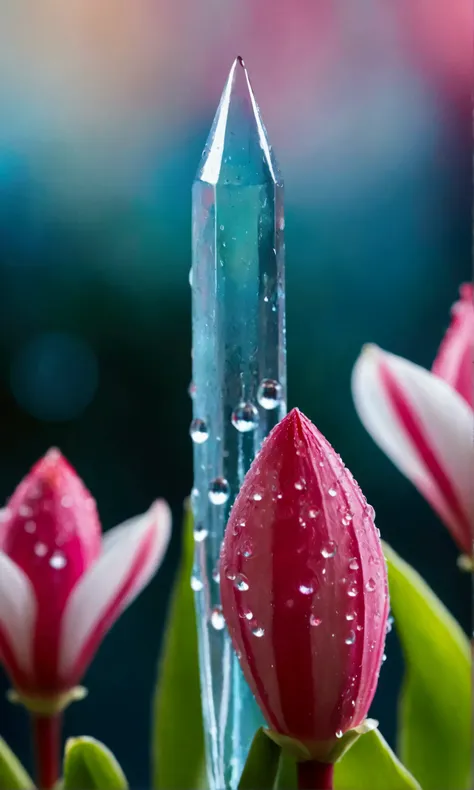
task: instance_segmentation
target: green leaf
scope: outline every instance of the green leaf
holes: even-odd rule
[[[35,787],[33,781],[23,767],[18,759],[8,746],[4,740],[0,736],[0,790],[31,790]]]
[[[199,673],[196,619],[193,594],[190,584],[194,554],[192,515],[186,504],[183,531],[182,558],[172,597],[160,666],[154,706],[153,765],[154,787],[164,790],[195,790],[203,786],[204,764],[204,738]]]
[[[404,655],[406,670],[399,702],[398,735],[398,749],[402,761],[426,790],[467,790],[471,788],[470,741],[471,696],[470,675],[471,671],[469,641],[459,625],[416,571],[385,544],[384,551],[388,566],[391,606]]]
[[[127,790],[128,784],[124,774],[112,752],[100,742],[90,737],[71,738],[66,742],[64,762],[64,769],[63,790],[113,790]]]
[[[335,766],[335,790],[388,790],[421,790],[420,785],[397,758],[379,731],[375,729],[359,737]]]
[[[279,765],[275,785],[275,790],[297,790],[298,784],[296,763],[295,759],[283,751],[281,751]]]
[[[253,739],[240,781],[238,786],[238,790],[270,790],[273,788],[279,767],[280,747],[265,734],[262,727],[256,733]]]

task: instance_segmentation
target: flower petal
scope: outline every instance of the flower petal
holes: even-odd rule
[[[0,550],[0,656],[15,682],[24,685],[22,681],[23,677],[32,673],[34,623],[36,616],[36,601],[32,585],[23,571],[4,553]]]
[[[101,557],[79,582],[73,591],[66,607],[62,628],[59,667],[60,674],[72,683],[77,683],[87,666],[105,633],[150,580],[162,561],[169,540],[171,527],[171,513],[165,501],[157,501],[146,514],[130,520],[110,531],[104,539],[104,550]]]
[[[432,367],[432,372],[441,377],[460,393],[471,407],[474,405],[474,309],[473,297],[474,291],[472,284],[463,284],[460,289],[461,299],[455,303],[451,311],[452,317],[451,324],[443,339]]]
[[[375,346],[369,346],[363,351],[354,368],[352,380],[353,397],[359,417],[372,437],[393,462],[415,485],[438,513],[461,548],[472,555],[471,525],[474,511],[474,488],[472,484],[474,472],[473,413],[465,401],[449,384],[414,363],[384,351]]]

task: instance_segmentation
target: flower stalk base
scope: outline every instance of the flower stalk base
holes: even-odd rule
[[[52,790],[56,784],[60,776],[61,731],[62,723],[62,715],[45,716],[32,714],[32,724],[34,751],[36,771],[36,782],[39,790]]]
[[[314,760],[297,763],[298,790],[333,790],[334,786],[333,782],[334,778],[334,765],[329,763],[325,763]]]

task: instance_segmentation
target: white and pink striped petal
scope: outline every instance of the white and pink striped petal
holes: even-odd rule
[[[472,555],[472,532],[474,508],[474,477],[473,412],[464,399],[445,381],[414,363],[370,345],[365,347],[354,368],[352,379],[353,398],[361,421],[372,437],[393,462],[414,484],[438,513],[463,551]]]
[[[135,598],[150,580],[160,565],[168,545],[171,528],[171,516],[169,508],[165,502],[160,500],[154,503],[148,512],[130,520],[108,532],[104,539],[102,555],[80,580],[70,596],[63,615],[59,662],[59,673],[67,685],[74,685],[81,677],[104,635],[123,611]]]
[[[26,687],[30,685],[33,672],[33,637],[37,606],[33,588],[27,576],[4,552],[0,551],[0,658],[19,687]]]

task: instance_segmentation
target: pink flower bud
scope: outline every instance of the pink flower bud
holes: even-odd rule
[[[387,575],[380,539],[374,523],[374,513],[351,475],[325,438],[301,412],[295,408],[270,434],[249,471],[232,510],[225,533],[221,561],[221,592],[223,609],[228,628],[246,678],[272,730],[310,744],[325,742],[332,743],[365,719],[376,688],[383,653],[388,607]]]
[[[461,299],[453,305],[451,313],[452,317],[451,324],[446,333],[441,344],[432,368],[433,373],[444,379],[456,390],[460,393],[470,406],[474,407],[474,317],[473,286],[469,284],[463,284],[460,289]]]
[[[6,508],[0,511],[0,657],[19,695],[49,699],[71,689],[78,683],[104,635],[123,610],[148,582],[160,563],[169,540],[170,516],[167,504],[158,501],[146,514],[110,531],[103,541],[95,502],[73,469],[57,450],[51,450],[32,469],[13,494]]]

